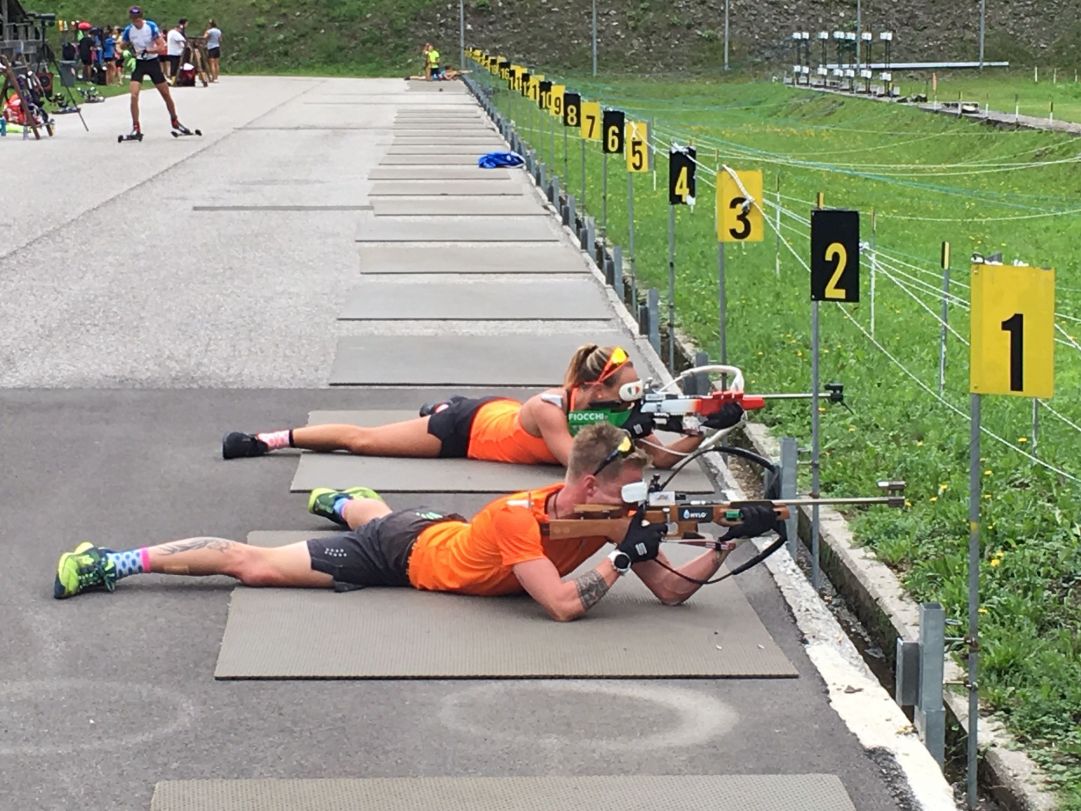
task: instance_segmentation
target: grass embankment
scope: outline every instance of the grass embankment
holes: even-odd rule
[[[143,5],[147,15],[165,29],[174,26],[180,17],[188,18],[188,35],[202,34],[212,16],[223,32],[222,72],[362,76],[398,76],[418,71],[421,65],[420,51],[426,32],[417,28],[416,17],[432,5],[430,0],[296,0],[288,5],[266,0],[248,0],[244,3],[213,0],[161,0]],[[86,19],[97,25],[126,25],[126,6],[109,0],[61,0],[49,6],[64,20]],[[455,38],[453,59],[457,60],[457,42]]]
[[[904,93],[927,93],[929,100],[952,102],[960,98],[967,102],[977,102],[993,111],[1043,118],[1048,118],[1053,103],[1054,120],[1081,122],[1081,84],[1078,72],[1072,69],[1055,70],[1041,68],[1037,75],[1033,69],[1004,71],[997,69],[988,69],[981,75],[974,71],[958,71],[939,74],[936,93],[929,74],[921,79],[901,79],[901,86]]]
[[[658,137],[695,143],[701,163],[765,170],[767,197],[774,200],[778,183],[783,207],[806,219],[818,191],[829,206],[861,210],[862,240],[875,242],[881,269],[876,280],[874,336],[903,366],[936,390],[939,322],[913,299],[938,312],[939,252],[943,239],[952,242],[956,303],[950,306],[949,323],[967,340],[968,258],[975,251],[1057,268],[1057,322],[1072,336],[1081,332],[1081,263],[1074,244],[1081,229],[1080,164],[1052,162],[1077,157],[1076,139],[1034,131],[1006,132],[896,106],[763,84],[617,82],[575,85],[585,96],[654,120]],[[1067,809],[1081,809],[1081,489],[985,435],[983,443],[982,694],[1055,780]],[[906,510],[875,509],[849,514],[858,538],[896,570],[915,599],[942,601],[950,618],[965,618],[968,469],[968,348],[950,335],[944,398],[958,413],[923,391],[845,318],[838,305],[822,306],[822,380],[842,380],[854,413],[829,406],[822,420],[823,492],[838,495],[872,494],[879,478],[901,478],[910,483]],[[729,360],[744,368],[751,392],[809,389],[808,273],[767,229],[766,241],[728,249]],[[678,210],[677,301],[680,326],[715,357],[718,347],[714,194],[701,169],[696,208]],[[1081,477],[1079,431],[1041,407],[1038,438],[1032,434],[1031,400],[984,398],[984,425],[1010,443]],[[657,180],[642,174],[635,179],[637,269],[641,284],[667,290],[667,158],[663,147],[656,160]],[[562,130],[551,145],[552,118],[533,113],[521,97],[501,91],[497,97],[549,164],[563,174]],[[1057,392],[1051,406],[1081,425],[1081,351],[1056,345]],[[611,240],[627,245],[626,182],[621,155],[609,163],[608,225]],[[807,404],[772,405],[755,418],[808,443],[809,421]],[[600,217],[600,149],[592,142],[588,147],[586,205]],[[801,257],[808,258],[808,227],[786,214],[781,231]],[[867,330],[870,322],[869,257],[863,256],[862,302],[845,310]],[[571,133],[565,186],[578,196],[581,184],[580,140]]]

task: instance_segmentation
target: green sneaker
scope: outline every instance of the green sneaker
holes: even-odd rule
[[[71,597],[88,590],[103,588],[110,592],[114,591],[116,580],[116,564],[106,558],[106,554],[109,550],[97,547],[89,542],[82,542],[71,552],[61,555],[57,567],[57,572],[54,584],[54,598],[61,599]]]
[[[342,526],[348,526],[333,508],[340,498],[359,498],[383,500],[377,492],[369,488],[363,487],[352,487],[342,490],[338,490],[330,488],[317,488],[311,491],[308,503],[308,511],[313,514],[327,519]]]

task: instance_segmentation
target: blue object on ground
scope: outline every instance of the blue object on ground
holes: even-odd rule
[[[514,167],[524,165],[524,160],[520,155],[515,152],[491,152],[483,155],[478,159],[478,166],[481,168],[491,168]]]

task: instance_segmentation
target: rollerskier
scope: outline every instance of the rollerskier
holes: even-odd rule
[[[142,140],[139,110],[139,97],[143,78],[148,77],[165,102],[170,118],[172,134],[177,137],[194,133],[180,123],[168,85],[162,72],[159,56],[166,48],[165,39],[156,23],[145,18],[140,6],[132,6],[129,10],[130,23],[121,34],[122,47],[131,51],[135,57],[135,64],[130,83],[132,130],[129,134],[118,136],[118,142]],[[196,129],[195,134],[202,134]]]

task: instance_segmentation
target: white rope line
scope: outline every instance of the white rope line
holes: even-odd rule
[[[868,332],[844,307],[839,307],[840,311],[873,345],[918,386],[934,399],[967,421],[971,421],[971,417],[962,410],[940,396],[922,381]],[[1073,475],[1037,457],[981,425],[981,432],[1008,448],[1012,449],[1033,462],[1071,481],[1081,484],[1081,478]],[[780,232],[774,229],[779,239],[809,274],[810,268],[800,255]]]

